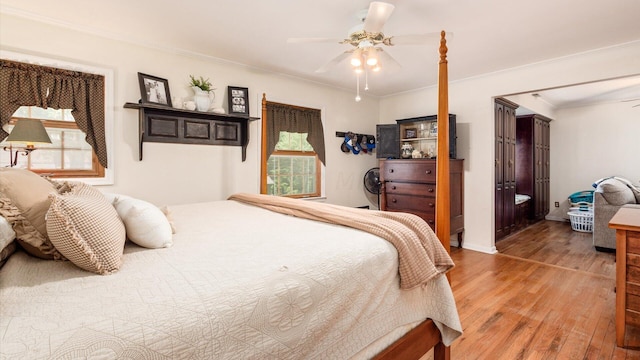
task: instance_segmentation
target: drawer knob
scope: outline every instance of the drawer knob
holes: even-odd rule
[[[394,197],[391,201],[394,203],[398,202],[397,201]]]
[[[394,169],[389,169],[389,172],[392,173],[394,172]]]
[[[434,220],[428,220],[429,225],[430,224],[434,224]]]
[[[426,172],[425,170],[426,174],[431,174],[432,172],[432,170],[426,170]]]
[[[427,191],[431,193],[435,190],[432,188],[428,188],[428,190]]]
[[[393,187],[392,185],[392,189],[395,190],[398,188],[394,185]]]
[[[432,207],[436,206],[432,203],[427,204],[430,206],[428,207]]]

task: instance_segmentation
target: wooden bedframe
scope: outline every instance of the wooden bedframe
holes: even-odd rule
[[[434,360],[441,360],[450,359],[450,348],[442,343],[442,338],[439,330],[431,319],[427,319],[377,355],[374,359],[379,360],[401,359],[405,360],[412,359],[419,359],[430,350],[434,348]],[[440,58],[438,72],[438,128],[437,159],[449,159],[448,88],[447,49],[446,44],[445,31],[442,30],[439,49]],[[436,235],[446,249],[450,252],[450,196],[449,161],[436,161],[436,174],[437,178],[436,197]],[[266,127],[263,122],[262,131],[262,163],[266,164]],[[262,105],[262,118],[264,122],[267,117],[266,110],[266,95],[263,94]],[[262,171],[266,172],[267,168],[263,167]],[[262,184],[265,188],[260,190],[266,190],[266,184]],[[263,173],[261,178],[266,178]]]
[[[446,56],[447,52],[445,32],[442,30],[439,50],[440,58],[438,72],[438,125],[437,159],[447,159],[447,161],[436,161],[436,228],[435,233],[447,251],[450,251],[450,198],[449,159],[448,98],[448,73]],[[375,359],[379,360],[396,359],[418,359],[432,348],[434,349],[434,360],[450,359],[450,348],[442,343],[440,332],[431,320],[427,319],[379,354]]]

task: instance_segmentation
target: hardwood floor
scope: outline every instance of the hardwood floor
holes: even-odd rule
[[[455,341],[451,348],[451,359],[640,359],[640,330],[628,326],[626,340],[627,348],[618,348],[615,344],[615,254],[595,252],[591,243],[591,234],[573,232],[569,224],[549,221],[543,221],[497,243],[500,253],[493,255],[462,249],[452,249],[452,256],[457,266],[451,271],[451,282],[464,331],[463,336]]]

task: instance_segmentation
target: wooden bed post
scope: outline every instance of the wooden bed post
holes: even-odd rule
[[[438,108],[437,117],[438,133],[436,169],[436,235],[449,253],[450,250],[450,193],[448,119],[448,79],[446,55],[447,51],[445,36],[445,32],[441,31],[440,54],[438,86]],[[443,344],[441,333],[430,318],[419,325],[376,356],[373,360],[420,359],[429,349],[434,348],[434,360],[450,360],[450,347]]]
[[[267,194],[267,181],[266,183],[267,175],[267,157],[266,159],[267,133],[266,125],[267,117],[267,111],[266,104],[267,102],[266,97],[266,93],[263,93],[262,102],[261,142],[261,157],[260,194]]]
[[[438,85],[438,105],[437,120],[438,132],[436,170],[436,235],[449,253],[450,251],[450,187],[449,140],[448,79],[447,61],[446,57],[447,51],[445,35],[445,31],[442,30],[439,51],[440,55]]]

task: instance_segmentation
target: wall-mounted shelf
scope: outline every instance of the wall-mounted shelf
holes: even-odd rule
[[[125,103],[124,108],[139,110],[139,160],[143,160],[143,142],[150,142],[175,143],[190,144],[215,145],[242,146],[242,161],[246,161],[246,150],[249,140],[248,122],[260,119],[252,117],[186,110],[151,104]]]

